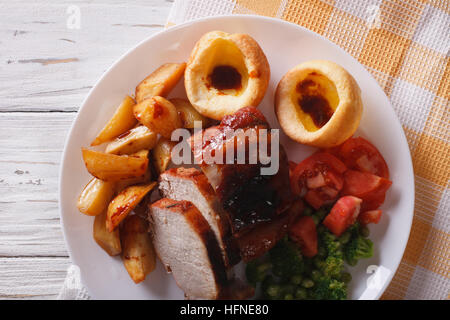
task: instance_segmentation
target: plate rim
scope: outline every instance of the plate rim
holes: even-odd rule
[[[404,187],[405,191],[411,195],[411,199],[408,204],[410,208],[409,220],[405,222],[408,231],[405,234],[402,246],[402,254],[397,256],[394,262],[395,267],[386,279],[383,286],[378,292],[373,300],[378,300],[388,287],[397,271],[405,252],[406,247],[409,241],[414,214],[415,194],[415,177],[413,167],[411,154],[403,127],[389,99],[379,84],[367,68],[349,53],[335,43],[323,36],[315,32],[297,24],[277,18],[263,16],[250,14],[231,14],[229,15],[217,15],[199,18],[166,28],[155,33],[144,39],[129,49],[115,60],[113,64],[102,74],[89,91],[83,100],[71,125],[66,137],[61,157],[61,161],[59,169],[58,188],[58,207],[60,219],[60,225],[63,232],[63,236],[71,263],[77,266],[74,256],[72,246],[68,238],[66,228],[68,227],[64,222],[64,217],[62,205],[63,192],[64,188],[64,179],[63,174],[66,162],[68,146],[74,135],[74,128],[78,121],[87,103],[97,87],[122,60],[147,42],[162,35],[167,32],[172,32],[178,29],[182,29],[201,22],[219,19],[229,19],[260,20],[264,22],[282,24],[297,28],[315,37],[319,38],[343,53],[355,63],[362,67],[370,79],[380,90],[383,93],[382,98],[388,103],[394,114],[397,122],[400,127],[401,136],[400,138],[407,147],[407,153],[409,161],[406,165],[412,179],[412,185]],[[89,286],[86,284],[81,275],[81,281],[90,294]]]

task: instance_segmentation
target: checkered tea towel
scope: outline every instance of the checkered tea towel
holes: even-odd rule
[[[263,0],[175,0],[168,21],[167,26],[206,16],[236,14],[256,14],[275,17],[298,24],[324,36],[343,48],[365,66],[377,80],[388,96],[404,128],[412,156],[415,174],[416,199],[413,224],[409,241],[402,261],[397,272],[382,298],[389,299],[450,299],[450,225],[449,221],[450,207],[450,190],[449,186],[450,170],[450,110],[449,106],[450,86],[450,0]]]

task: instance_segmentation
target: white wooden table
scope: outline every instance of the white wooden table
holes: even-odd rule
[[[60,224],[58,205],[58,180],[60,159],[66,136],[78,109],[90,89],[111,64],[129,49],[152,34],[164,28],[172,0],[68,0],[0,0],[0,192],[0,299],[29,298],[45,299],[56,297],[62,285],[70,261],[65,245]],[[79,9],[80,25],[78,30],[76,16]]]

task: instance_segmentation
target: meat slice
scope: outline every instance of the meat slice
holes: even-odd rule
[[[290,204],[291,194],[289,182],[289,167],[287,157],[283,148],[279,144],[279,155],[270,155],[272,139],[271,132],[267,133],[267,155],[271,157],[279,156],[279,171],[273,175],[261,175],[261,169],[267,165],[262,162],[258,155],[256,164],[249,161],[259,150],[260,142],[259,133],[270,128],[265,118],[257,108],[247,107],[241,109],[234,114],[223,118],[219,126],[209,128],[193,136],[190,141],[195,159],[213,187],[222,206],[229,216],[232,232],[235,237],[239,237],[261,224],[270,223],[279,215],[286,211]],[[238,159],[226,159],[226,150],[232,147],[236,149],[243,146],[245,150],[245,163],[239,163]],[[214,163],[208,162],[208,155],[223,155],[223,163]],[[233,133],[240,129],[244,132],[244,138],[240,140]],[[254,132],[257,137],[253,136],[247,132]]]
[[[276,218],[272,221],[266,222],[260,224],[237,239],[238,246],[240,249],[240,254],[244,262],[250,261],[262,256],[265,253],[275,246],[278,241],[282,239],[287,232],[289,217],[286,213],[281,216]]]
[[[220,298],[222,291],[227,285],[227,275],[220,248],[214,233],[200,211],[191,203],[187,201],[180,201],[164,198],[152,204],[149,211],[149,218],[151,225],[151,231],[156,253],[168,272],[172,273],[178,286],[182,289],[188,299],[216,299]]]
[[[194,168],[180,168],[182,167],[168,170],[161,174],[159,180],[159,189],[163,197],[178,200],[184,200],[189,201],[198,209],[209,224],[215,235],[221,248],[226,267],[234,265],[239,262],[239,253],[236,246],[233,242],[231,235],[228,217],[220,204],[214,191],[205,175],[200,171]]]
[[[244,263],[260,257],[269,250],[273,248],[279,240],[281,240],[286,235],[289,226],[297,217],[303,213],[304,207],[303,200],[297,199],[292,204],[288,211],[278,216],[271,221],[263,223],[257,226],[237,239],[238,246],[240,250],[240,254]]]

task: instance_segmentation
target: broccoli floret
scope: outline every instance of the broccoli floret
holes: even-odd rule
[[[359,235],[360,225],[360,223],[359,222],[355,222],[354,224],[350,226],[347,230],[347,232],[349,232],[353,235],[355,235],[353,236]]]
[[[347,297],[347,287],[345,283],[328,277],[323,277],[317,281],[313,291],[313,298],[320,300],[345,300]]]
[[[326,276],[334,278],[338,278],[343,270],[344,266],[344,258],[342,249],[342,245],[337,237],[328,231],[323,231],[320,236],[320,245],[324,247],[326,252],[324,262],[320,263],[321,269]]]
[[[350,240],[345,244],[344,249],[344,258],[347,263],[352,266],[356,265],[359,259],[372,257],[373,253],[373,245],[372,241],[364,236],[361,232],[361,225],[357,222],[349,227],[348,231],[351,235]]]
[[[342,273],[344,269],[344,256],[342,248],[342,243],[339,238],[338,238],[327,230],[323,230],[320,234],[320,239],[319,237],[320,245],[326,250],[325,259],[319,264],[320,268],[324,275],[321,281],[323,287],[325,279],[329,282],[340,279]],[[323,291],[324,289],[320,289]]]
[[[334,278],[339,278],[344,268],[344,261],[343,256],[339,257],[334,256],[330,256],[326,258],[324,266],[323,273],[327,276]]]
[[[290,278],[295,275],[300,275],[304,270],[304,264],[302,255],[300,249],[294,244],[289,241],[287,237],[285,237],[277,243],[277,244],[274,248],[270,250],[269,254],[272,265],[272,271],[274,275],[286,280]]]
[[[345,246],[344,253],[345,261],[350,265],[355,265],[359,259],[372,257],[373,253],[373,243],[371,240],[360,235],[358,235],[350,240],[348,244]]]
[[[327,257],[332,257],[341,258],[343,257],[342,246],[337,237],[333,235],[333,234],[326,230],[324,230],[320,235],[320,245],[324,247],[325,248],[327,253]]]

